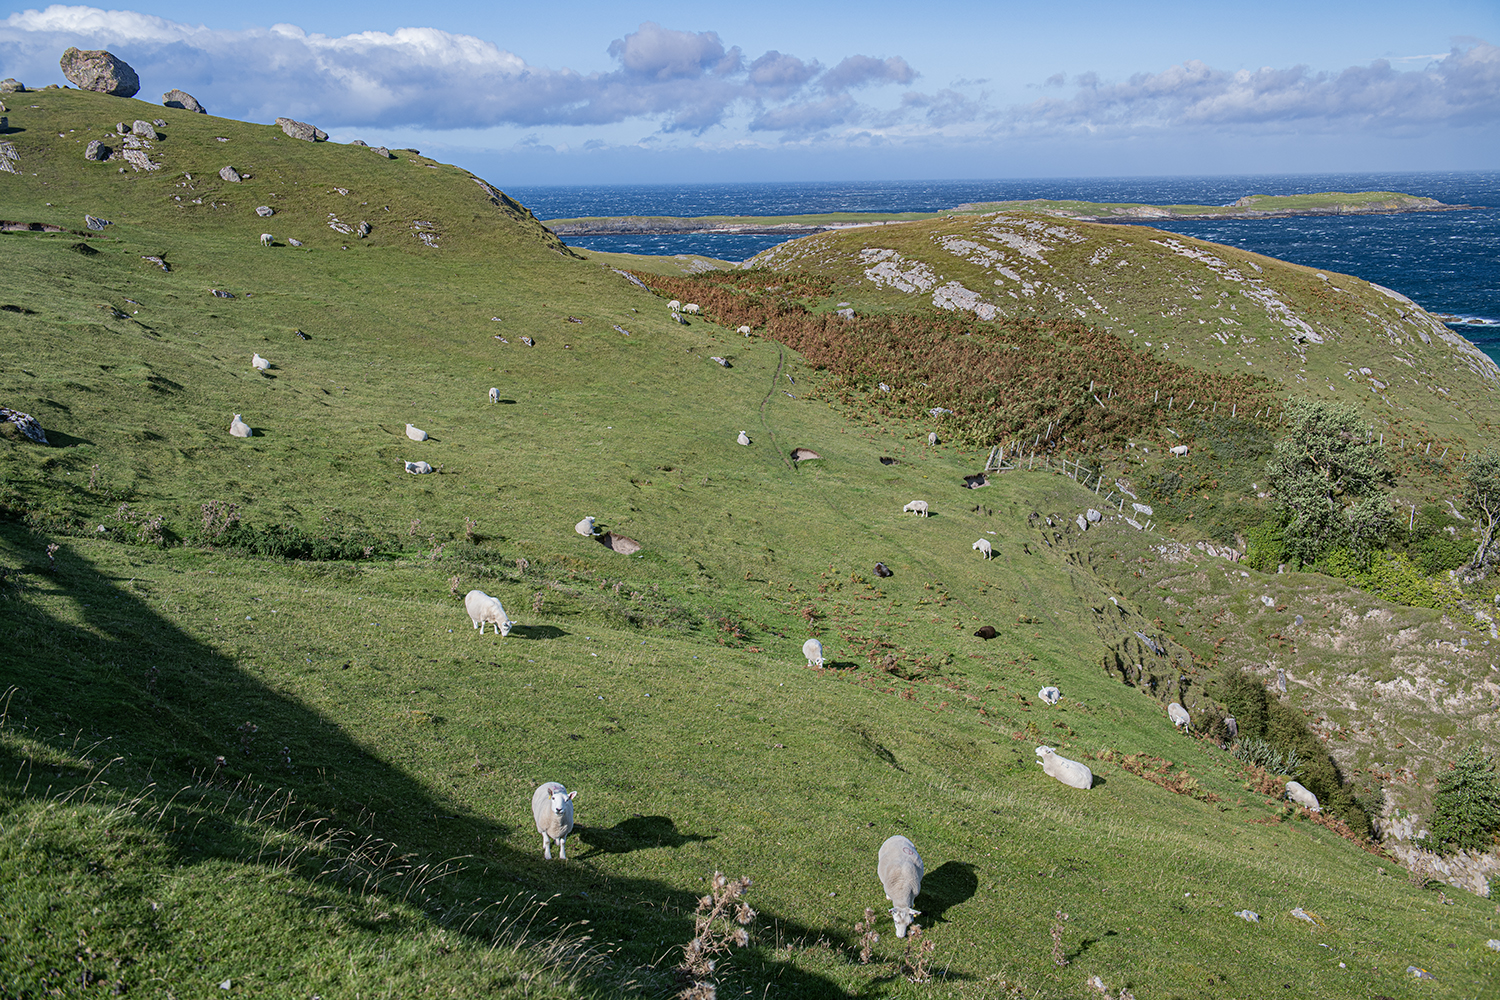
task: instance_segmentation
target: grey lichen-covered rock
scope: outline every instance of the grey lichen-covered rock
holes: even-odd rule
[[[358,236],[361,238],[368,236],[372,228],[369,223],[365,221],[361,221],[357,227]]]
[[[101,219],[87,214],[83,217],[87,228],[93,231],[101,231],[107,226],[112,224],[110,221]]]
[[[0,82],[0,94],[17,93],[24,93],[27,89],[24,84],[12,78],[7,78]]]
[[[355,139],[351,141],[351,145],[366,147],[369,145],[366,142],[360,139]]]
[[[125,123],[120,122],[116,124],[115,129],[117,134],[122,135],[130,134],[131,130]]]
[[[303,245],[302,241],[292,238],[288,238],[286,243],[290,246],[295,247],[300,247]],[[307,339],[304,336],[303,339]]]
[[[275,122],[288,136],[305,141],[325,141],[328,137],[327,133],[310,124],[283,117],[278,117]]]
[[[131,133],[136,136],[156,140],[158,136],[152,123],[144,120],[134,120],[131,126]]]
[[[136,170],[154,171],[160,169],[161,165],[151,161],[146,151],[138,149],[126,149],[123,154],[124,160]]]
[[[264,206],[258,206],[255,210],[257,215],[261,217],[271,217],[276,213],[271,207],[262,205]]]
[[[241,176],[233,166],[228,165],[220,169],[219,174],[220,178],[226,182],[237,183],[242,180]]]
[[[65,77],[78,88],[126,98],[133,97],[139,92],[139,79],[133,68],[106,50],[82,50],[70,46],[63,54],[59,64]]]
[[[0,406],[0,423],[13,424],[20,434],[35,443],[42,444],[48,444],[44,431],[36,420],[28,414]]]
[[[380,146],[382,147],[373,147],[373,150],[377,155],[387,159],[393,159],[396,157],[386,147]]]
[[[163,107],[176,108],[198,113],[206,114],[206,108],[191,95],[181,89],[174,89],[162,94]]]

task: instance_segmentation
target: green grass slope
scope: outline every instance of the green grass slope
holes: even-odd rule
[[[1500,960],[1483,942],[1500,934],[1492,901],[1425,882],[1277,800],[1216,743],[1172,730],[1159,702],[1106,669],[1105,654],[1138,630],[1162,636],[1145,601],[1105,614],[1115,590],[1054,531],[1096,495],[1058,474],[1016,472],[973,494],[960,485],[984,455],[925,443],[926,427],[846,410],[793,352],[704,322],[672,323],[659,299],[609,268],[560,252],[542,228],[459,170],[287,139],[276,131],[69,91],[46,91],[11,112],[22,173],[0,175],[2,217],[78,230],[84,212],[114,221],[102,234],[8,232],[0,329],[0,403],[38,415],[52,445],[0,438],[6,520],[0,521],[0,877],[0,992],[21,997],[107,986],[141,995],[392,995],[666,995],[710,872],[752,877],[752,942],[718,957],[722,995],[1083,997],[1090,977],[1140,996],[1482,996]],[[882,932],[864,963],[854,922],[886,907],[874,867],[879,842],[902,831],[923,851],[925,956]],[[84,162],[76,137],[147,114],[167,119],[151,173]],[[544,779],[581,790],[569,861],[543,862],[526,803]],[[471,586],[498,595],[519,625],[505,639],[473,632],[460,599]],[[1043,742],[1089,764],[1103,781],[1085,793],[1045,778],[1032,753]],[[1207,702],[1183,645],[1151,671],[1196,709]],[[586,513],[644,546],[626,557],[572,531]],[[261,558],[295,535],[347,559]],[[253,176],[179,210],[201,194],[223,159]],[[823,638],[829,669],[808,669],[799,648],[809,633]],[[364,241],[328,228],[327,214],[374,226]],[[1133,558],[1145,537],[1115,523],[1120,555]],[[258,430],[246,441],[226,434],[233,412]],[[900,513],[916,497],[932,502],[930,519]],[[400,463],[419,458],[440,471],[411,477]],[[1055,708],[1035,698],[1048,682],[1065,692]],[[787,453],[801,445],[823,456],[794,467]],[[997,548],[988,562],[970,548],[982,536]],[[285,194],[269,220],[253,211]],[[407,441],[408,420],[433,438]]]

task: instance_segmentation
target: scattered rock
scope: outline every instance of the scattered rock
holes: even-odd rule
[[[153,119],[153,125],[158,128],[162,128],[166,126],[166,120],[159,118],[155,118],[157,119]]]
[[[36,420],[29,414],[7,408],[0,407],[0,423],[6,423],[13,424],[20,434],[35,443],[42,444],[48,444],[44,431]]]
[[[221,179],[226,182],[235,183],[241,182],[242,177],[233,166],[227,165],[218,172]]]
[[[275,213],[274,209],[268,206],[258,206],[255,210],[256,214],[261,217],[272,217]]]
[[[796,462],[821,459],[821,455],[813,450],[805,447],[800,447],[792,450],[791,457]]]
[[[353,227],[352,227],[338,219],[333,213],[329,213],[329,227],[340,234],[347,235],[354,233]]]
[[[0,172],[20,173],[16,166],[19,160],[18,153],[14,144],[9,142],[0,142]]]
[[[711,356],[710,359],[718,364],[722,367],[727,369],[732,367],[728,360],[719,356]]]
[[[78,88],[125,98],[135,97],[139,90],[139,77],[127,63],[105,50],[82,50],[71,46],[63,52],[59,64],[64,76]]]
[[[162,257],[153,255],[142,255],[142,259],[155,265],[165,272],[170,272],[170,267]]]
[[[1300,907],[1290,910],[1290,915],[1295,918],[1306,922],[1315,924],[1319,922],[1315,916],[1305,911]]]
[[[161,95],[163,106],[180,109],[203,114],[207,113],[205,107],[191,95],[181,89],[173,89]]]
[[[91,140],[88,144],[85,151],[85,159],[89,161],[98,162],[102,162],[108,159],[113,151],[110,147],[104,145],[98,140]]]
[[[1495,951],[1500,952],[1500,939],[1489,939],[1486,943],[1488,948]]]
[[[124,159],[136,170],[154,171],[160,169],[161,165],[151,161],[144,150],[136,149],[126,149],[123,154]]]
[[[878,578],[887,578],[893,576],[893,571],[882,562],[877,562],[874,567],[874,571]]]
[[[391,159],[395,158],[394,154],[389,151],[386,147],[380,146],[382,147],[372,147],[373,151],[379,156],[383,158]]]
[[[998,633],[996,629],[990,625],[983,626],[974,633],[975,636],[987,641],[996,637]]]
[[[307,341],[311,339],[307,334],[300,330],[297,330],[296,333],[297,338],[304,341]]]
[[[372,229],[372,228],[368,222],[362,220],[356,228],[357,232],[359,238],[364,238],[368,236]]]
[[[855,311],[851,308],[836,309],[836,315],[846,320],[851,320],[855,318]]]
[[[84,215],[84,221],[87,228],[93,231],[101,231],[107,226],[113,224],[110,221],[97,218],[91,215]]]
[[[1417,979],[1427,980],[1431,980],[1435,978],[1432,974],[1421,968],[1413,966],[1408,966],[1406,971],[1411,974]]]
[[[283,131],[287,135],[293,138],[308,141],[326,141],[328,137],[327,133],[310,124],[283,117],[279,117],[274,121]]]
[[[297,240],[292,238],[288,238],[286,243],[290,246],[295,247],[300,247],[303,245],[302,241]]]
[[[351,145],[359,146],[364,147],[368,147],[368,143],[360,139],[355,139],[351,141]]]
[[[210,289],[213,296],[221,298],[231,299],[235,298],[234,294],[218,289]]]
[[[19,93],[23,93],[28,90],[22,83],[12,78],[7,78],[0,82],[0,94]]]
[[[160,138],[152,122],[141,120],[134,120],[131,126],[131,133],[134,135],[154,140]]]
[[[1258,923],[1260,922],[1259,914],[1253,911],[1246,909],[1247,910],[1236,911],[1234,915],[1240,917],[1247,922]]]
[[[120,135],[126,135],[130,133],[129,127],[123,122],[117,122],[115,128],[116,133]]]
[[[521,340],[526,346],[530,347],[534,347],[535,343],[533,339],[528,336],[522,336]]]

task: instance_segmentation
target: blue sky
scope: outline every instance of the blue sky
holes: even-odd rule
[[[913,179],[1500,169],[1500,3],[1490,0],[1349,3],[1270,0],[1252,5],[1099,2],[793,3],[778,0],[732,5],[693,3],[345,3],[272,1],[253,4],[142,2],[117,10],[78,5],[0,7],[0,73],[34,86],[63,82],[56,59],[66,45],[109,48],[140,72],[144,100],[175,87],[192,92],[214,114],[266,122],[281,114],[314,122],[337,139],[415,147],[508,184],[789,180]]]

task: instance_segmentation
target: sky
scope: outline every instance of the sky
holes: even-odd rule
[[[144,101],[177,87],[192,93],[214,115],[265,122],[284,115],[317,124],[337,140],[413,148],[511,185],[830,180],[978,179],[1500,169],[1500,1],[1268,0],[1252,5],[1107,2],[796,2],[765,0],[752,4],[575,0],[565,3],[272,0],[257,3],[141,2],[119,10],[79,5],[9,6],[0,0],[0,73],[33,87],[65,83],[57,62],[65,47],[107,48],[138,71]]]

